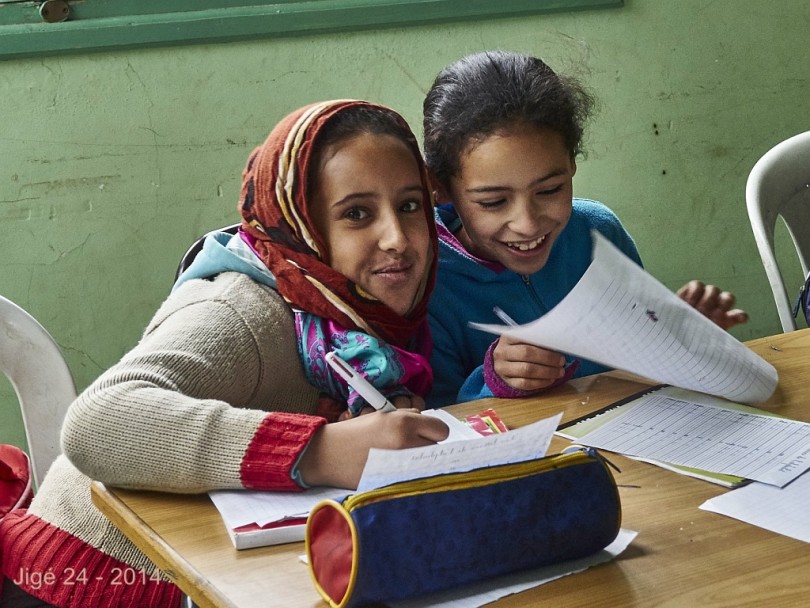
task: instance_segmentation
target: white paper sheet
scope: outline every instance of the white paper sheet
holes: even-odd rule
[[[760,483],[753,483],[745,487],[728,492],[703,503],[699,509],[713,512],[740,520],[777,533],[810,543],[810,517],[808,517],[808,504],[810,504],[810,474],[804,474],[784,488],[780,488]]]
[[[504,433],[463,441],[399,450],[371,449],[358,488],[358,492],[365,491],[398,482],[439,474],[466,471],[481,467],[530,460],[544,456],[562,414]]]
[[[621,413],[617,415],[609,410],[611,419],[577,440],[582,444],[623,454],[752,479],[782,487],[810,468],[810,424],[798,421],[743,411],[727,406],[725,401],[706,395],[673,389],[664,389],[647,395],[620,407]]]
[[[306,517],[314,506],[323,499],[338,499],[352,493],[351,490],[332,488],[312,488],[303,492],[273,492],[269,491],[221,490],[208,492],[212,501],[219,511],[226,525],[231,529],[254,523],[261,526],[274,522],[295,517]]]
[[[578,356],[662,382],[747,403],[757,403],[767,400],[774,391],[778,379],[776,370],[767,362],[683,301],[633,262],[604,237],[594,231],[594,260],[577,285],[556,307],[534,322],[520,326],[493,325],[473,323],[473,327],[496,334],[511,336],[547,348]],[[501,307],[509,314],[508,302]]]
[[[442,443],[448,443],[463,440],[480,438],[482,435],[477,431],[451,414],[444,410],[440,409],[431,409],[422,411],[422,415],[432,416],[441,420],[447,424],[449,431],[449,435]]]

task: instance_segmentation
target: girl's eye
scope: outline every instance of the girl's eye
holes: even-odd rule
[[[506,199],[497,199],[499,200],[487,201],[479,201],[477,204],[484,209],[491,209],[496,208],[502,205],[506,202]]]
[[[419,211],[422,207],[422,200],[410,200],[402,203],[401,207],[400,207],[403,212],[411,213]]]
[[[546,196],[547,196],[555,194],[558,192],[562,191],[563,185],[561,184],[557,186],[546,190],[542,190],[536,193],[539,195]]]
[[[344,217],[350,220],[356,221],[360,221],[365,219],[369,217],[369,213],[365,209],[358,207],[352,207],[345,212]]]

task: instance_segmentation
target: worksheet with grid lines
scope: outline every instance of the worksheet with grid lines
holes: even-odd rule
[[[532,344],[581,357],[665,383],[719,396],[744,403],[759,403],[768,399],[776,387],[778,377],[774,367],[686,303],[632,261],[604,237],[594,231],[594,260],[577,284],[557,306],[534,322],[516,326],[471,323],[473,327],[496,334],[510,336]],[[509,315],[508,302],[500,307]]]

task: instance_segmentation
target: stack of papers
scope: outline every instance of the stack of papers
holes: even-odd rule
[[[710,478],[712,473],[730,476],[739,480],[748,479],[783,487],[810,468],[810,424],[778,417],[770,413],[703,394],[674,387],[666,387],[652,390],[637,398],[608,408],[602,412],[562,428],[558,434],[586,445],[653,462],[692,468]],[[721,477],[709,480],[722,482]]]
[[[806,515],[810,490],[810,424],[777,416],[771,413],[676,387],[656,387],[639,396],[614,405],[585,419],[566,424],[556,433],[584,445],[619,453],[682,473],[731,487],[735,487],[754,479],[749,485],[706,501],[700,508],[737,519],[797,539],[810,543],[810,520]]]
[[[306,520],[311,509],[322,500],[331,499],[338,500],[350,493],[347,489],[325,488],[313,488],[304,492],[267,492],[238,490],[209,492],[212,501],[221,514],[227,531],[236,549],[242,550],[256,547],[303,541],[305,534]]]

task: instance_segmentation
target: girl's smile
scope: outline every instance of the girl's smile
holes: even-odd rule
[[[522,252],[526,252],[531,253],[536,251],[545,241],[548,235],[548,233],[538,238],[530,241],[516,242],[506,242],[505,245],[511,248],[516,249]]]
[[[451,177],[448,198],[454,203],[463,225],[456,236],[469,252],[482,259],[495,261],[520,274],[533,274],[545,265],[556,238],[565,227],[571,214],[573,193],[572,179],[577,167],[558,132],[520,124],[488,136],[476,143],[470,144],[462,155],[458,175]]]

